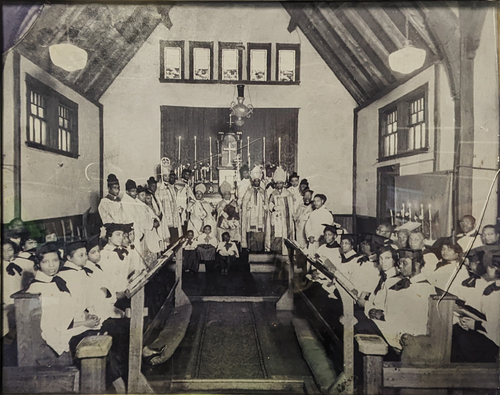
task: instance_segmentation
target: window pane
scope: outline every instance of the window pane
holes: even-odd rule
[[[268,79],[267,72],[267,50],[263,49],[262,50],[258,49],[252,49],[250,53],[250,80],[255,81],[265,81]]]
[[[237,81],[239,76],[238,75],[238,65],[239,53],[237,49],[222,49],[222,80],[228,80]]]
[[[181,79],[181,66],[182,68],[181,59],[181,47],[166,47],[164,50],[164,61],[165,67],[164,74],[165,78],[170,79]]]
[[[421,125],[417,125],[415,128],[415,149],[417,149],[421,148]]]
[[[41,142],[42,144],[46,144],[47,143],[46,128],[46,122],[42,121],[40,121],[41,123]]]
[[[279,81],[291,82],[295,81],[295,50],[279,50],[279,60],[278,58],[279,65],[279,75],[278,77]]]
[[[210,48],[194,48],[193,50],[194,68],[193,66],[194,80],[210,80]]]

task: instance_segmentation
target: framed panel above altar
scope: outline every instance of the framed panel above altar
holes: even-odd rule
[[[214,186],[235,174],[236,158],[238,154],[239,165],[247,164],[250,168],[256,165],[280,165],[289,173],[297,170],[298,117],[299,108],[255,108],[251,117],[245,120],[244,126],[229,125],[229,107],[216,108],[161,106],[161,140],[160,157],[167,157],[171,159],[173,169],[189,168],[195,172],[197,181],[213,182]]]

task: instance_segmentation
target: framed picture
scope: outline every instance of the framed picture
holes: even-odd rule
[[[300,82],[300,44],[278,44],[276,46],[276,79],[281,82],[288,83]]]
[[[219,42],[218,48],[219,52],[219,68],[219,81],[238,81],[242,80],[242,71],[243,67],[242,62],[242,57],[243,47],[237,43],[233,43]]]
[[[202,81],[213,80],[213,42],[196,42],[190,41],[190,75],[192,80],[198,80]]]
[[[271,44],[264,44],[248,43],[248,81],[259,81],[264,82],[270,80],[271,62],[270,56],[271,54]]]
[[[184,41],[170,41],[160,40],[160,79],[165,80],[184,80]]]

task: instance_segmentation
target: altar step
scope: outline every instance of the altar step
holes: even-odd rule
[[[293,395],[316,394],[318,393],[313,383],[306,379],[282,378],[284,379],[194,379],[172,380],[171,381],[157,380],[150,381],[150,384],[156,393],[195,394],[271,394],[289,394]]]
[[[256,254],[251,253],[249,256],[249,264],[251,273],[272,273],[279,269],[284,267],[286,269],[288,266],[289,260],[288,256],[285,256],[268,253]],[[206,269],[205,264],[201,263],[199,267],[199,273],[205,273]]]

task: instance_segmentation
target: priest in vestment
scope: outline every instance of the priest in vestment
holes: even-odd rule
[[[230,241],[241,242],[240,215],[240,208],[236,200],[232,198],[231,194],[232,190],[231,185],[225,180],[220,187],[220,191],[222,196],[222,200],[218,202],[216,209],[217,209],[217,232],[219,241],[222,241],[222,233],[228,232],[230,236]]]
[[[190,202],[195,200],[195,197],[191,188],[189,185],[189,179],[191,176],[191,171],[188,169],[184,169],[182,172],[182,176],[180,180],[176,181],[174,185],[176,193],[176,201],[180,218],[180,225],[183,230],[183,233],[185,233],[187,229],[187,207]],[[197,234],[195,232],[195,237]]]
[[[264,250],[267,214],[268,207],[267,204],[266,192],[260,185],[262,177],[262,170],[260,166],[256,166],[251,172],[252,186],[245,194],[242,200],[242,209],[241,213],[242,219],[242,248],[247,248],[253,252],[260,252]]]
[[[236,196],[238,200],[239,205],[241,208],[242,201],[245,194],[252,186],[251,180],[250,177],[250,172],[248,167],[245,163],[240,169],[240,180],[237,184]]]
[[[285,239],[294,239],[294,224],[293,219],[294,199],[292,194],[289,190],[284,188],[286,177],[284,170],[278,166],[273,176],[276,188],[270,195],[269,202],[268,231],[266,234],[266,248],[273,252],[277,252],[283,255],[288,255],[288,251],[285,243]]]
[[[162,227],[166,227],[169,229],[164,229],[163,234],[170,234],[170,243],[175,243],[181,234],[179,213],[176,198],[176,191],[174,186],[177,177],[174,171],[170,171],[169,175],[165,174],[155,194],[159,204],[162,214],[163,214],[161,224]]]
[[[202,233],[205,226],[210,224],[211,230],[216,230],[216,223],[212,213],[214,209],[210,202],[204,199],[204,193],[206,192],[206,188],[204,184],[200,183],[195,188],[195,199],[189,201],[186,212],[190,214],[188,222],[188,230],[194,231],[194,237],[196,238]]]

